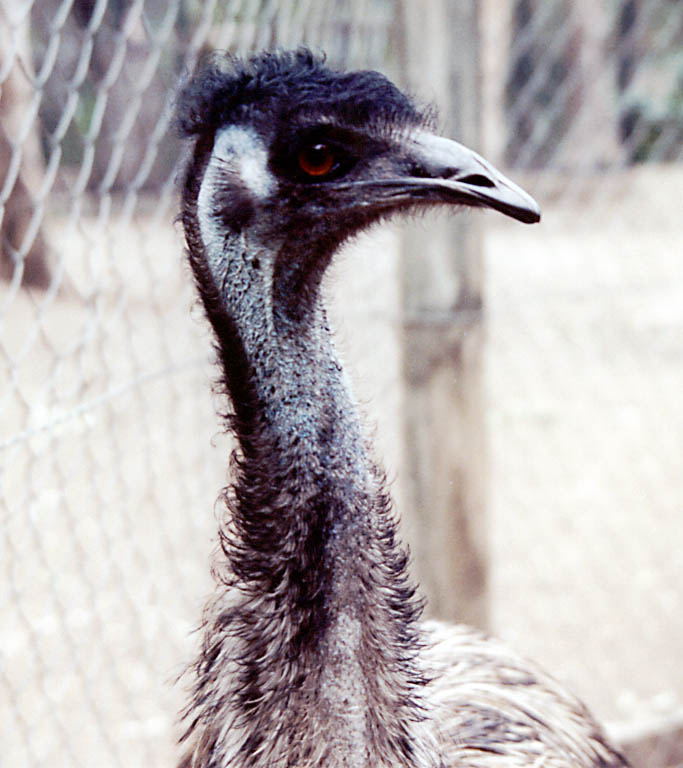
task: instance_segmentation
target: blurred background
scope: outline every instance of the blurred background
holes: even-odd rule
[[[683,766],[683,3],[679,0],[88,0],[0,0],[0,717],[3,766],[173,766],[184,685],[175,681],[192,655],[203,602],[212,589],[209,570],[230,445],[215,415],[210,340],[185,267],[174,183],[182,148],[169,130],[175,89],[206,48],[238,52],[304,43],[326,51],[332,65],[379,68],[440,111],[440,129],[483,153],[540,200],[543,223],[528,228],[492,213],[464,211],[455,219],[440,214],[375,230],[344,251],[327,284],[342,349],[387,469],[431,614],[483,626],[544,665],[583,698],[629,753],[635,767]]]

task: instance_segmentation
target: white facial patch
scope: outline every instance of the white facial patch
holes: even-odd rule
[[[264,199],[274,191],[275,181],[267,166],[268,154],[265,145],[259,136],[249,128],[231,125],[218,131],[215,137],[213,149],[202,181],[197,201],[197,214],[201,236],[205,246],[210,266],[214,274],[218,275],[225,267],[225,256],[226,238],[225,223],[215,216],[216,200],[221,188],[231,184],[239,186],[255,200]]]
[[[236,164],[240,178],[245,187],[252,193],[255,198],[264,198],[272,193],[274,185],[274,180],[267,167],[268,153],[261,139],[255,132],[248,128],[240,126],[230,126],[218,132],[215,139],[213,152],[214,156]]]

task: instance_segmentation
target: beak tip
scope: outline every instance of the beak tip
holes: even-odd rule
[[[491,196],[485,199],[483,205],[504,214],[523,224],[535,224],[541,221],[541,211],[540,207],[535,200],[525,193],[512,202],[509,198],[503,202]]]
[[[525,213],[524,218],[521,218],[522,223],[528,224],[532,224],[539,223],[542,217],[540,207],[536,206],[536,209],[528,209]]]
[[[517,200],[514,201],[507,211],[503,211],[520,222],[526,224],[534,224],[540,222],[541,218],[541,208],[535,199],[519,187],[515,187]]]

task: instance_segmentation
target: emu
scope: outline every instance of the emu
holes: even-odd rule
[[[444,205],[488,207],[526,223],[538,222],[541,212],[533,199],[469,148],[431,133],[429,115],[378,72],[337,72],[308,50],[261,54],[244,61],[215,53],[179,92],[176,121],[190,148],[182,185],[182,218],[189,260],[204,308],[215,333],[221,383],[233,406],[225,419],[238,444],[232,457],[233,481],[223,494],[228,513],[220,526],[216,594],[205,610],[203,646],[193,668],[191,700],[185,712],[187,751],[180,766],[191,768],[470,768],[526,766],[569,768],[626,766],[582,704],[540,670],[471,628],[420,621],[421,603],[407,572],[407,554],[400,544],[383,473],[373,459],[347,379],[336,355],[320,294],[321,278],[341,243],[379,220],[399,212]]]

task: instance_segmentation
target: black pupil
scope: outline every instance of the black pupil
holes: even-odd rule
[[[330,162],[330,150],[328,146],[322,143],[311,146],[306,153],[306,161],[313,167],[322,167],[326,165]]]

